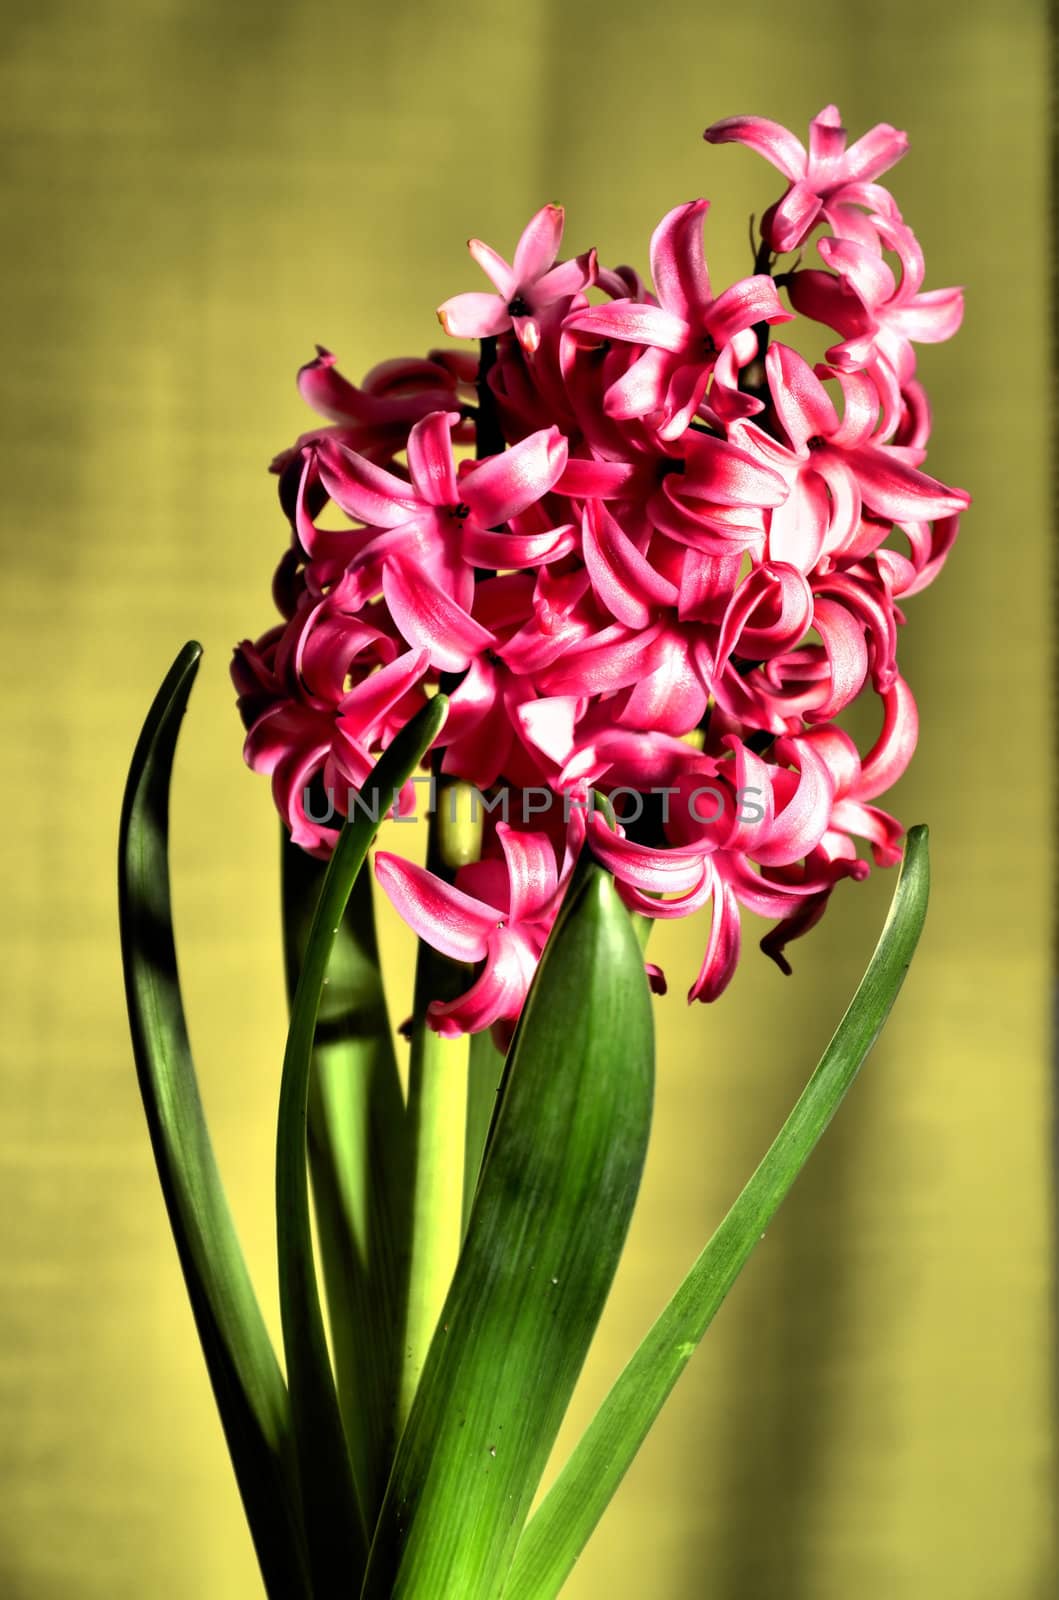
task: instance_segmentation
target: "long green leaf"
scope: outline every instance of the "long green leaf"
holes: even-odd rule
[[[668,1396],[739,1273],[820,1138],[880,1032],[909,967],[925,918],[929,888],[927,829],[921,826],[910,829],[903,866],[888,916],[872,960],[830,1044],[774,1143],[689,1273],[613,1387],[521,1539],[503,1595],[505,1600],[551,1600],[559,1591],[611,1499]]]
[[[440,695],[431,700],[392,742],[380,759],[342,831],[324,877],[293,1001],[280,1093],[276,1171],[277,1224],[281,1315],[315,1600],[353,1593],[367,1554],[367,1523],[356,1490],[328,1353],[317,1284],[311,1233],[307,1157],[307,1120],[313,1048],[321,999],[346,905],[377,828],[396,791],[410,778],[444,722],[448,701]]]
[[[396,1399],[400,1358],[404,1275],[407,1270],[409,1169],[405,1107],[380,971],[369,873],[358,876],[336,936],[316,1025],[309,1103],[309,1151],[313,1196],[339,1402],[359,1500],[368,1526],[374,1526],[394,1456]],[[292,843],[283,829],[282,859],[283,917],[289,1000],[293,999],[326,866]]]
[[[488,1134],[498,1103],[498,1097],[505,1057],[495,1046],[490,1030],[473,1035],[470,1043],[464,1145],[463,1194],[463,1231],[466,1232],[476,1190]]]
[[[591,864],[572,890],[536,975],[509,1058],[501,1097],[462,1250],[395,1463],[362,1592],[370,1600],[488,1597],[498,1592],[604,1303],[625,1238],[646,1151],[653,1083],[652,1016],[640,947],[610,877]]]
[[[274,1598],[309,1595],[292,1450],[288,1395],[250,1281],[216,1167],[197,1086],[181,999],[171,917],[168,860],[169,784],[178,733],[202,651],[191,642],[180,653],[154,701],[134,753],[124,797],[119,844],[119,910],[126,993],[137,1072],[161,1186],[214,1393],[267,1592]]]

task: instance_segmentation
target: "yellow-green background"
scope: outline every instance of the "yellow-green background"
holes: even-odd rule
[[[855,132],[883,118],[910,129],[913,149],[892,185],[926,246],[930,285],[968,285],[964,333],[921,359],[937,410],[933,469],[976,495],[952,562],[935,590],[912,603],[902,658],[922,709],[922,746],[896,802],[905,818],[932,822],[936,888],[922,949],[883,1044],[685,1377],[568,1587],[572,1597],[738,1600],[1033,1600],[1051,1594],[1050,1122],[1045,1003],[1049,853],[1045,612],[1048,571],[1047,419],[1046,8],[1030,0],[750,3],[719,6],[403,0],[384,6],[149,0],[50,0],[6,13],[0,87],[3,176],[5,766],[9,800],[2,850],[3,1071],[0,1080],[0,1593],[8,1600],[249,1597],[260,1592],[147,1151],[125,1028],[117,957],[113,859],[121,782],[142,713],[177,646],[194,634],[207,648],[175,780],[175,897],[187,1002],[210,1118],[250,1258],[274,1317],[269,1186],[282,1016],[276,913],[276,829],[266,785],[243,770],[226,662],[233,641],[270,623],[269,576],[285,536],[265,462],[306,423],[292,375],[320,339],[355,377],[376,360],[436,344],[435,304],[479,282],[463,244],[475,232],[506,249],[544,201],[566,202],[569,248],[645,265],[649,232],[664,209],[703,192],[714,200],[707,238],[718,283],[747,270],[746,217],[778,192],[768,169],[747,152],[704,147],[704,123],[739,110],[770,114],[799,130],[831,98]],[[663,1005],[654,1147],[628,1252],[564,1442],[569,1442],[756,1160],[835,1022],[871,947],[891,883],[843,888],[786,982],[753,949],[718,1007],[686,1011],[680,997],[697,963],[702,924],[660,935],[674,993]]]

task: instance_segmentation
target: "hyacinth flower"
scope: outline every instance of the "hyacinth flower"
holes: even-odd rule
[[[648,238],[649,279],[586,250],[562,261],[563,209],[546,204],[524,228],[510,261],[475,238],[469,248],[497,291],[456,290],[438,314],[457,347],[383,361],[355,385],[324,346],[297,374],[308,425],[274,460],[280,510],[271,624],[237,647],[231,668],[248,767],[269,780],[283,835],[282,919],[291,1014],[277,1120],[276,1204],[283,1366],[274,1355],[221,1193],[195,1088],[169,924],[166,830],[169,772],[200,649],[185,647],[156,699],[132,764],[122,821],[120,907],[133,1045],[162,1185],[266,1590],[273,1597],[556,1596],[670,1389],[863,1061],[907,970],[927,905],[926,830],[909,830],[879,803],[913,759],[920,719],[902,667],[904,630],[953,549],[969,496],[927,471],[932,411],[916,369],[916,344],[949,338],[963,317],[960,290],[925,291],[922,250],[880,179],[908,142],[886,123],[849,145],[834,105],[812,120],[808,147],[770,120],[741,116],[710,125],[709,144],[744,143],[778,167],[788,186],[763,216],[747,276],[715,291],[704,251],[705,198],[668,206]],[[668,981],[645,951],[654,922],[686,919],[703,931],[682,987],[704,1007],[735,1004],[749,925],[780,973],[825,914],[844,915],[859,882],[903,861],[892,911],[860,990],[776,1142],[531,1517],[534,1497],[618,1264],[648,1143],[653,1071],[653,1003]],[[415,939],[414,979],[395,988],[397,1031],[390,1026],[370,877]],[[877,705],[882,731],[864,751],[839,719],[865,701]],[[815,232],[821,268],[776,263]]]
[[[524,350],[531,355],[539,348],[541,336],[540,314],[558,302],[567,302],[597,277],[595,251],[561,263],[556,262],[564,228],[564,208],[548,204],[532,218],[521,235],[511,265],[481,240],[473,238],[467,243],[471,255],[496,287],[497,294],[468,292],[450,298],[438,310],[438,317],[447,334],[457,337],[482,339],[513,330]]]
[[[829,222],[843,202],[874,203],[895,211],[891,195],[871,182],[896,164],[908,149],[907,135],[885,123],[876,126],[847,148],[847,136],[837,105],[827,105],[809,124],[809,150],[787,129],[767,118],[734,116],[711,124],[703,135],[710,144],[740,143],[766,157],[790,182],[785,194],[762,218],[762,237],[776,252],[789,252],[801,244],[822,212]]]

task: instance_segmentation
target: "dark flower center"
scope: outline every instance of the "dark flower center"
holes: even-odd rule
[[[525,317],[530,315],[530,308],[521,294],[517,294],[508,304],[507,310],[512,317]]]

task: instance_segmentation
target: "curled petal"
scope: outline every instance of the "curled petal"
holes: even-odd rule
[[[375,876],[403,921],[431,946],[454,960],[472,962],[485,958],[489,938],[503,920],[496,908],[476,899],[421,867],[397,855],[381,850],[375,854]]]
[[[583,550],[585,563],[595,591],[601,602],[617,620],[633,628],[646,628],[659,606],[675,606],[678,596],[676,587],[658,573],[601,503],[593,500],[586,508],[583,518]]]
[[[509,918],[514,923],[540,915],[555,897],[558,887],[558,875],[554,848],[548,836],[542,833],[517,831],[504,822],[498,822],[497,833],[504,855],[510,883]]]
[[[861,776],[854,797],[859,800],[868,800],[876,797],[892,786],[904,772],[914,752],[918,735],[918,712],[912,692],[904,679],[898,677],[889,693],[884,696],[884,726],[879,738],[863,762]]]
[[[813,226],[820,213],[822,202],[813,185],[802,180],[793,184],[781,201],[767,212],[762,222],[762,232],[774,250],[783,253],[793,250],[801,243]]]
[[[665,310],[686,321],[695,320],[695,314],[703,314],[711,303],[710,284],[703,245],[702,224],[710,203],[704,198],[673,208],[654,229],[650,249],[651,274],[659,300]]]
[[[481,1032],[497,1023],[516,1018],[523,1005],[539,959],[538,953],[528,941],[517,933],[504,929],[496,932],[489,941],[485,968],[477,980],[464,995],[451,1002],[431,1001],[427,1011],[427,1020],[430,1027],[443,1036],[452,1037],[460,1034]]]
[[[803,145],[788,129],[769,119],[750,116],[737,116],[720,120],[710,125],[704,132],[703,138],[712,145],[733,142],[744,145],[762,155],[786,177],[792,181],[804,176],[807,166],[807,154]]]
[[[715,875],[711,929],[706,951],[697,979],[688,992],[688,1001],[710,1002],[718,998],[731,980],[737,966],[741,944],[741,923],[738,903],[733,889],[719,874]]]
[[[414,425],[408,437],[407,454],[410,476],[423,502],[433,506],[452,506],[459,499],[452,448],[452,429],[460,420],[458,412],[433,412]]]
[[[827,437],[838,428],[838,418],[831,400],[820,380],[801,356],[788,346],[776,342],[770,348],[766,357],[766,368],[774,404],[781,423],[794,449],[800,454],[805,451],[810,437]]]
[[[793,314],[785,309],[779,301],[773,279],[765,274],[757,274],[741,280],[725,289],[710,306],[705,318],[706,327],[716,346],[720,348],[728,343],[739,333],[761,322],[776,324],[793,320]]]
[[[379,467],[361,455],[329,439],[321,439],[317,451],[317,461],[320,478],[331,499],[348,515],[374,527],[393,528],[408,520],[423,504],[410,484]]]
[[[426,651],[431,664],[442,671],[463,671],[473,657],[496,642],[494,635],[478,623],[420,567],[406,561],[394,560],[383,567],[383,591],[392,616],[403,636],[414,649]]]
[[[566,328],[590,333],[601,339],[610,339],[644,345],[678,354],[684,351],[691,336],[686,320],[662,307],[625,300],[587,308],[572,314],[564,324]]]
[[[486,528],[495,528],[522,513],[552,489],[567,465],[568,443],[556,426],[539,431],[520,441],[509,449],[472,467],[459,481],[459,493],[472,511],[477,522]]]

